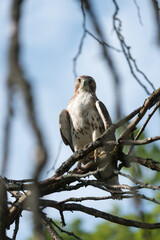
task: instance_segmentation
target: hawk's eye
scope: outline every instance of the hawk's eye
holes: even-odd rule
[[[81,83],[81,79],[79,77],[78,81],[79,85]]]

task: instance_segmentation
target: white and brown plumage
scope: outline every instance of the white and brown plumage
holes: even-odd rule
[[[96,140],[112,123],[110,116],[106,108],[102,102],[96,97],[96,84],[93,78],[89,76],[81,76],[76,79],[74,95],[69,102],[66,110],[62,110],[59,117],[60,129],[61,135],[63,140],[66,145],[69,145],[73,152]],[[103,180],[108,179],[107,182],[109,184],[118,184],[118,179],[116,176],[109,179],[113,174],[113,172],[117,167],[115,162],[109,161],[107,164],[107,158],[105,154],[99,159],[99,168],[106,166],[105,170],[96,175],[96,178]],[[98,153],[107,151],[111,148],[106,146],[98,149]],[[115,135],[111,135],[111,140],[115,139]],[[84,165],[87,161],[87,158],[83,159]]]

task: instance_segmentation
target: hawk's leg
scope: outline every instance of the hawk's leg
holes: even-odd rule
[[[94,152],[94,161],[96,162],[97,161],[98,153],[98,149],[95,149]]]
[[[78,169],[82,169],[82,162],[83,161],[79,160],[77,166]]]
[[[107,153],[104,151],[100,151],[102,152],[98,153],[98,149],[95,149],[94,152],[94,160],[96,163],[97,159],[98,158],[104,155],[105,154]]]

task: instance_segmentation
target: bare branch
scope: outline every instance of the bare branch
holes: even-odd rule
[[[139,181],[132,177],[128,174],[117,171],[114,172],[122,176],[127,178],[137,185],[138,185],[139,188],[143,188],[155,190],[160,190],[160,186],[154,186],[147,183],[144,183]]]
[[[70,236],[72,236],[76,239],[81,240],[83,240],[77,236],[72,232],[67,231],[58,226],[51,218],[50,220],[52,223],[53,224],[57,227],[55,228],[58,228],[58,230],[64,233],[65,233]]]
[[[133,146],[138,145],[143,145],[147,144],[160,140],[160,136],[156,136],[154,137],[150,137],[145,139],[139,140],[119,140],[118,142],[125,145],[135,145]],[[116,145],[114,141],[108,141],[108,144],[114,144]]]
[[[3,181],[1,179],[0,181],[0,200],[1,198],[0,205],[0,240],[2,240],[6,239],[6,229],[8,218],[8,213],[7,198],[7,194],[6,190],[7,191]]]
[[[80,41],[79,48],[77,53],[73,59],[73,72],[76,79],[78,76],[76,71],[76,67],[77,61],[82,51],[83,44],[86,36],[86,17],[84,9],[84,2],[85,1],[81,0],[81,8],[83,16],[83,25],[82,23],[83,29],[83,34]]]
[[[47,200],[47,205],[48,207],[52,207],[62,211],[78,211],[97,217],[104,219],[111,222],[126,226],[130,226],[138,228],[147,229],[155,229],[160,228],[160,223],[144,223],[132,220],[124,219],[126,218],[121,218],[111,214],[100,211],[96,209],[87,207],[82,205],[73,203],[71,204],[57,204],[57,202],[51,200]],[[43,207],[43,204],[46,205],[46,200],[41,200],[40,202]]]
[[[140,9],[139,5],[138,5],[136,0],[133,0],[137,9],[137,12],[140,24],[143,25],[141,16]]]
[[[121,97],[119,85],[120,85],[120,78],[116,67],[113,59],[105,45],[103,43],[102,48],[102,53],[105,61],[110,70],[113,77],[115,94],[116,110],[117,119],[120,119],[122,113],[121,104]],[[102,42],[106,42],[105,39],[102,29],[99,23],[98,19],[95,14],[93,8],[93,4],[89,1],[91,0],[83,0],[85,4],[86,9],[90,17],[93,24],[93,26],[98,37]]]
[[[153,116],[156,111],[160,106],[160,102],[158,103],[157,103],[155,107],[151,113],[149,114],[147,119],[146,120],[144,124],[139,131],[136,137],[135,136],[135,140],[137,140],[145,129],[152,116]],[[134,146],[133,146],[129,149],[128,154],[129,155],[130,155],[132,151]]]
[[[63,240],[58,234],[55,230],[50,220],[51,219],[49,219],[44,215],[46,214],[41,213],[41,220],[46,229],[50,235],[50,237],[54,240]]]
[[[78,77],[76,69],[77,61],[79,57],[82,52],[82,50],[84,42],[85,39],[87,34],[97,41],[97,42],[105,47],[107,47],[118,52],[120,52],[122,51],[114,47],[107,43],[103,40],[98,39],[95,35],[88,30],[86,26],[86,16],[84,6],[84,0],[81,0],[81,7],[83,18],[83,22],[82,26],[83,28],[83,32],[82,37],[81,37],[79,46],[78,51],[74,58],[73,59],[73,73],[76,79]]]
[[[158,162],[154,160],[150,159],[149,158],[145,159],[141,157],[135,156],[126,156],[127,161],[141,164],[142,165],[155,171],[156,171],[160,172],[160,162]]]
[[[128,138],[129,134],[134,131],[134,130],[136,126],[143,117],[147,111],[148,110],[155,104],[158,102],[159,102],[160,98],[160,88],[158,89],[151,94],[145,101],[138,115],[133,122],[128,125],[124,132],[120,135],[119,140],[121,139]]]
[[[125,39],[121,32],[121,28],[122,24],[121,20],[118,17],[119,7],[116,1],[117,0],[112,0],[115,6],[115,12],[113,16],[113,26],[116,33],[122,49],[122,51],[127,61],[131,72],[133,76],[140,85],[146,92],[149,96],[150,93],[146,86],[145,86],[137,76],[135,72],[133,66],[136,67],[135,68],[135,70],[142,75],[147,82],[152,88],[154,91],[155,89],[155,88],[151,81],[150,81],[144,73],[140,70],[139,69],[134,58],[132,57],[130,49],[132,49],[126,44]],[[118,28],[117,25],[117,21],[118,23]],[[133,65],[132,67],[132,63]]]
[[[102,40],[101,40],[98,38],[92,33],[88,30],[86,28],[86,33],[92,37],[94,39],[101,45],[105,46],[111,49],[116,51],[117,52],[121,53],[122,51],[119,49],[113,46]]]
[[[160,45],[160,9],[158,5],[158,1],[156,0],[151,0],[151,1],[153,8],[156,22],[157,28],[157,40],[159,41],[157,41]]]
[[[19,229],[19,218],[21,217],[18,216],[15,221],[15,227],[13,235],[12,240],[15,240]]]
[[[61,219],[62,227],[66,226],[65,219],[64,218],[63,211],[59,211],[60,213]]]
[[[136,197],[138,197],[145,200],[150,201],[159,205],[160,205],[160,201],[156,200],[155,198],[151,198],[146,196],[143,194],[137,194],[136,192]]]

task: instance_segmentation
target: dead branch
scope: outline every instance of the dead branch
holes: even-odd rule
[[[42,224],[43,224],[50,235],[50,237],[54,240],[63,240],[58,234],[54,228],[51,222],[46,216],[44,213],[41,213],[41,218]]]
[[[115,65],[114,60],[113,58],[104,44],[102,44],[102,54],[104,58],[105,62],[109,68],[113,77],[115,94],[116,109],[117,119],[120,119],[121,117],[122,111],[121,106],[121,102],[120,85],[120,78]],[[102,42],[106,42],[105,39],[102,29],[96,16],[93,9],[93,6],[90,0],[83,0],[83,1],[85,4],[86,9],[89,15],[96,33],[101,40]]]
[[[148,123],[156,111],[160,106],[160,101],[159,104],[158,102],[152,112],[148,115],[148,117],[143,125],[139,131],[136,137],[135,136],[135,140],[136,140],[140,137],[142,133],[145,129]],[[132,146],[131,147],[128,152],[128,155],[130,155],[134,147],[134,145]]]
[[[159,45],[160,43],[160,9],[158,5],[158,1],[156,0],[151,0],[152,6],[153,6],[154,14],[156,22],[157,30],[157,41]]]
[[[15,240],[19,229],[19,220],[20,216],[19,215],[15,221],[15,228],[13,234],[12,240]]]
[[[58,230],[64,233],[65,233],[70,236],[72,236],[76,239],[81,240],[83,240],[77,236],[72,232],[67,231],[58,226],[52,219],[49,220],[53,223],[51,224],[54,224]]]
[[[160,190],[160,186],[153,186],[147,183],[144,183],[137,180],[128,174],[121,172],[116,171],[115,173],[116,173],[122,176],[127,178],[137,185],[138,185],[138,188],[145,188],[155,190]]]
[[[115,7],[115,11],[113,15],[113,26],[116,33],[122,49],[122,51],[124,55],[130,69],[131,73],[136,80],[139,84],[145,90],[148,95],[150,94],[149,90],[147,88],[138,77],[135,72],[134,69],[134,67],[136,71],[141,74],[146,81],[152,88],[154,91],[155,89],[155,88],[153,84],[147,77],[138,67],[135,60],[132,56],[131,53],[131,47],[126,44],[125,39],[121,32],[122,22],[118,17],[119,7],[116,0],[112,0]],[[118,27],[117,25],[118,22]],[[133,67],[132,65],[133,63]]]
[[[154,104],[158,103],[160,99],[160,88],[158,89],[151,94],[145,101],[138,115],[133,122],[130,123],[122,134],[120,135],[119,140],[122,139],[128,138],[129,134],[131,134],[131,132],[133,132],[135,128],[140,121],[143,117],[147,111],[148,110],[153,106],[154,106]]]
[[[73,203],[71,204],[58,204],[57,202],[50,200],[41,200],[40,202],[42,206],[46,206],[56,208],[57,210],[66,211],[78,211],[89,214],[90,215],[104,219],[111,222],[126,226],[130,226],[138,228],[147,229],[155,229],[160,228],[160,223],[154,223],[152,224],[148,223],[144,223],[132,220],[124,219],[126,218],[121,218],[111,214],[100,211],[96,209],[87,207],[80,204]]]
[[[105,47],[107,47],[118,52],[120,52],[122,51],[112,46],[105,41],[98,38],[92,33],[91,32],[91,31],[87,29],[86,22],[86,16],[84,6],[84,0],[81,0],[81,7],[83,18],[83,24],[82,22],[83,31],[82,38],[81,36],[79,47],[77,52],[74,58],[73,59],[73,73],[76,79],[78,77],[76,68],[77,62],[77,61],[79,57],[82,52],[82,48],[83,48],[84,41],[87,35],[91,36],[94,39],[101,45]]]
[[[154,160],[149,158],[145,159],[141,157],[135,156],[126,156],[127,161],[131,162],[138,163],[152,170],[160,172],[160,162],[158,162]],[[124,160],[125,162],[125,157]]]
[[[8,214],[9,210],[8,212],[7,199],[7,190],[5,186],[3,181],[1,179],[0,181],[0,194],[1,198],[0,205],[0,240],[6,239],[6,229],[8,218]]]
[[[135,5],[137,9],[137,12],[140,24],[143,25],[140,11],[140,8],[136,0],[134,0]]]

